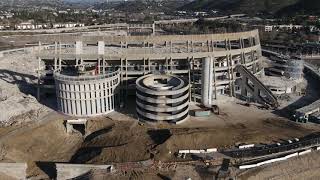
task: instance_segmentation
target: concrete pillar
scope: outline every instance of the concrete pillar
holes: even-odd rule
[[[72,107],[71,108],[72,114],[77,114],[77,109],[76,105],[75,96],[76,91],[75,90],[75,86],[78,86],[74,84],[70,84],[70,99]]]
[[[76,54],[78,55],[82,54],[83,49],[83,45],[82,41],[76,41]]]
[[[202,59],[202,73],[201,88],[202,94],[201,92],[202,104],[206,107],[211,107],[212,103],[212,93],[213,73],[213,63],[211,58],[209,57],[207,57]]]
[[[66,90],[65,88],[66,92],[66,96],[65,96],[67,100],[66,99],[67,103],[66,102],[67,105],[67,112],[68,114],[72,114],[72,110],[71,97],[71,90],[69,84],[66,84],[65,86]]]
[[[96,101],[96,89],[95,84],[89,84],[90,88],[91,104],[92,110],[92,114],[96,114],[97,113],[96,104],[97,104]]]
[[[217,92],[217,81],[216,70],[215,61],[216,63],[216,59],[214,56],[212,60],[213,68],[213,78],[214,92],[214,96],[216,101],[218,99]]]
[[[187,47],[187,54],[189,51],[189,39],[186,43]]]
[[[85,89],[86,105],[86,111],[88,116],[92,115],[91,104],[91,95],[90,84],[85,84]]]
[[[67,101],[66,97],[67,99],[66,85],[67,84],[62,84],[62,94],[63,96],[61,97],[65,98],[63,100],[63,112],[68,112],[68,106],[67,108],[68,104],[67,106]]]
[[[56,41],[55,43],[55,54],[59,53],[58,52],[58,45]]]
[[[106,88],[108,89],[104,92],[106,92],[105,99],[106,108],[106,112],[109,112],[110,110],[109,105],[110,107],[109,96],[109,89],[111,88]],[[110,87],[109,82],[106,82],[105,85],[106,87]]]
[[[101,82],[100,85],[101,90],[100,94],[101,100],[101,112],[106,112],[105,97],[105,92],[106,94],[105,90],[106,91],[104,86],[104,82]]]
[[[77,112],[76,111],[77,116],[81,116],[82,115],[81,104],[81,99],[80,101],[81,97],[80,99],[81,95],[79,94],[81,94],[80,87],[82,85],[75,85],[75,99],[77,100],[75,100]]]
[[[100,101],[101,95],[101,91],[100,82],[99,84],[95,84],[96,96],[96,112],[97,114],[101,114],[102,113],[101,108],[101,99]]]
[[[103,41],[99,41],[98,44],[98,55],[104,55],[105,53],[105,42]]]
[[[156,33],[156,26],[154,22],[152,25],[152,35],[154,36]]]
[[[86,103],[86,99],[85,101],[86,97],[85,90],[85,86],[84,84],[80,84],[79,86],[80,88],[80,92],[81,106],[81,113],[83,114],[87,114]]]

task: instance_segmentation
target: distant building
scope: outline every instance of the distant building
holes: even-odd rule
[[[58,11],[59,14],[68,14],[68,12],[66,11]]]
[[[53,28],[70,28],[78,27],[82,27],[86,26],[82,23],[56,23],[58,24],[53,24]]]
[[[24,22],[15,26],[15,29],[20,30],[29,30],[42,29],[46,29],[51,27],[47,24],[35,24],[32,22]],[[86,26],[82,23],[56,23],[58,24],[53,24],[51,28],[70,28],[78,27],[82,27]]]
[[[206,12],[194,12],[194,15],[197,16],[208,16],[208,13]]]
[[[274,25],[274,28],[281,30],[289,30],[298,29],[296,30],[301,29],[304,27],[301,25],[296,25],[291,24],[287,25]]]
[[[254,27],[258,28],[260,31],[269,32],[282,30],[280,31],[286,31],[299,30],[303,28],[303,26],[301,25],[293,25],[291,24],[287,25],[281,24],[283,25],[254,25]]]
[[[265,28],[265,32],[272,32],[273,30],[273,26],[272,25],[270,26],[271,25],[266,25]]]
[[[309,22],[314,22],[318,21],[318,16],[309,16],[308,19]]]
[[[14,13],[6,13],[2,15],[4,16],[8,19],[13,17],[14,15]]]
[[[23,22],[25,23],[21,23],[15,26],[15,29],[20,30],[29,30],[36,29],[35,25],[34,25],[30,22]]]

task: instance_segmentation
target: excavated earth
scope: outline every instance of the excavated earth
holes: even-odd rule
[[[136,121],[123,121],[113,120],[107,117],[94,119],[90,120],[86,128],[84,135],[79,132],[67,135],[62,116],[57,114],[49,118],[54,119],[55,116],[61,120],[52,120],[26,124],[22,126],[13,126],[0,129],[0,140],[1,152],[0,156],[2,161],[11,162],[46,161],[99,164],[142,161],[152,158],[163,161],[170,161],[175,160],[172,153],[176,152],[180,149],[197,149],[229,147],[239,142],[252,143],[269,143],[295,137],[300,137],[318,131],[319,127],[300,125],[290,121],[282,119],[263,119],[251,124],[246,124],[236,123],[221,127],[204,127],[192,128],[181,126],[174,126],[164,125],[160,127],[150,126],[146,124],[141,124]]]

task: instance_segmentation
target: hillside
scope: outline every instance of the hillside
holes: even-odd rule
[[[291,15],[299,13],[308,14],[320,14],[320,1],[318,0],[301,0],[297,3],[292,5],[285,8],[278,12],[278,14],[283,15]]]
[[[182,9],[189,10],[219,10],[224,11],[230,13],[240,13],[255,14],[259,12],[264,12],[268,13],[285,15],[289,15],[293,14],[297,12],[319,13],[320,9],[320,1],[316,0],[197,0],[182,7]]]
[[[134,0],[136,1],[131,1],[123,2],[113,3],[113,7],[118,10],[120,10],[126,12],[130,12],[130,13],[147,11],[154,12],[169,12],[185,5],[190,1],[186,0],[163,0],[165,1],[157,0]],[[97,3],[94,8],[98,8],[105,9],[111,6],[110,3],[105,2],[103,3]]]
[[[61,6],[63,3],[63,1],[61,0],[0,0],[0,6],[18,6]]]

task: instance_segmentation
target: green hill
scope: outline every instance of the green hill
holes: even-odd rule
[[[63,4],[62,0],[0,0],[0,7],[4,6],[15,7],[19,6],[21,7],[38,6],[61,6]]]
[[[240,13],[255,14],[259,12],[265,12],[275,14],[283,14],[281,15],[290,14],[294,14],[297,12],[301,13],[302,12],[315,13],[319,13],[320,9],[320,0],[196,0],[182,7],[182,9],[189,10],[219,10],[230,13]]]
[[[320,1],[318,0],[301,0],[295,4],[292,5],[284,8],[280,11],[278,11],[278,14],[281,15],[286,15],[303,14],[315,14],[319,15],[320,13]]]

